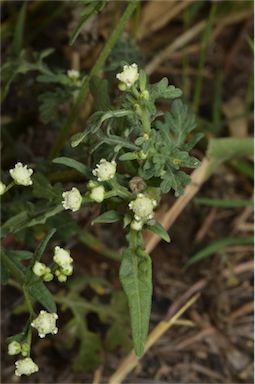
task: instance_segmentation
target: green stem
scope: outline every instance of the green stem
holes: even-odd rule
[[[31,316],[33,317],[35,315],[31,299],[30,295],[26,286],[27,285],[23,285],[23,287],[22,287],[24,295],[25,301],[27,305],[27,307]]]
[[[113,30],[111,35],[108,40],[100,54],[97,61],[84,81],[81,87],[81,89],[76,101],[65,123],[59,133],[50,155],[50,159],[56,157],[59,153],[64,144],[70,130],[79,112],[80,107],[83,102],[88,94],[89,90],[89,83],[92,77],[100,71],[103,66],[113,47],[122,33],[129,18],[135,9],[138,3],[137,0],[130,0],[128,5],[125,11],[119,21],[117,25]]]
[[[1,251],[1,258],[3,262],[7,269],[11,271],[12,275],[16,278],[18,282],[22,285],[24,281],[24,274],[19,269],[9,258],[6,254],[2,248]]]
[[[15,185],[15,182],[14,181],[9,184],[8,185],[5,190],[4,193],[4,194],[9,190]]]

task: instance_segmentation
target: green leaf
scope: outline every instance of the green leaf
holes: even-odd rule
[[[227,199],[227,200],[222,199],[206,198],[196,198],[195,201],[195,203],[208,206],[224,208],[240,208],[244,207],[253,206],[254,202],[253,200],[248,200],[250,199],[244,200],[237,200],[239,199],[233,200],[235,199],[231,200]]]
[[[119,157],[119,160],[124,161],[133,160],[138,159],[138,155],[137,152],[128,152],[124,154]]]
[[[2,237],[6,236],[9,232],[16,233],[23,229],[34,226],[38,224],[44,224],[47,220],[49,218],[56,215],[64,210],[63,205],[58,205],[54,207],[48,208],[43,211],[41,209],[37,211],[32,213],[31,215],[29,211],[21,212],[5,222],[1,229],[1,235]]]
[[[182,95],[182,91],[178,88],[172,85],[168,85],[168,79],[165,77],[158,82],[159,83],[154,84],[149,87],[151,96],[151,98],[155,100],[160,98],[167,99],[172,99],[180,97]]]
[[[231,137],[229,138],[224,138],[210,139],[207,151],[207,155],[210,161],[209,169],[208,170],[208,174],[212,173],[220,164],[224,162],[232,159],[236,159],[240,157],[244,157],[253,156],[254,148],[254,142],[253,138],[239,138]]]
[[[6,250],[6,253],[10,258],[18,260],[28,260],[32,258],[33,257],[33,253],[29,251],[23,250]]]
[[[120,270],[120,280],[124,290],[128,298],[129,307],[131,319],[131,325],[135,351],[137,356],[141,356],[144,350],[144,346],[148,331],[151,307],[152,287],[152,270],[150,257],[144,252],[141,254],[135,254],[132,250],[128,249],[123,252]]]
[[[146,229],[147,229],[156,234],[164,240],[169,243],[171,241],[169,236],[167,232],[163,226],[159,223],[157,223],[150,225],[146,225]]]
[[[110,110],[111,106],[110,97],[109,98],[108,87],[108,82],[106,79],[102,79],[96,76],[92,77],[92,78],[90,82],[90,90],[94,99],[95,109],[98,111],[106,111]]]
[[[63,192],[62,188],[56,185],[54,186],[51,185],[48,180],[44,175],[40,173],[36,173],[33,177],[33,183],[32,188],[33,186],[33,195],[38,198],[43,198],[48,200],[52,202],[60,202],[62,199],[62,192]]]
[[[72,34],[70,40],[70,45],[73,45],[77,38],[81,32],[82,29],[86,23],[91,17],[95,15],[103,9],[106,3],[106,1],[98,0],[97,1],[93,0],[93,2],[88,3],[81,15],[81,19]]]
[[[71,158],[65,157],[59,157],[52,160],[53,163],[58,164],[64,165],[71,168],[75,169],[77,171],[87,177],[90,177],[91,175],[89,168],[82,163],[75,160]]]
[[[99,335],[95,334],[96,333],[91,332],[83,327],[79,327],[78,331],[81,339],[79,351],[78,355],[75,358],[73,362],[73,367],[75,371],[82,371],[85,369],[89,371],[95,369],[99,365],[101,361],[100,357],[101,347],[101,343]]]
[[[121,217],[121,215],[117,212],[113,210],[110,210],[97,217],[97,218],[92,221],[92,225],[100,223],[113,223],[119,221]]]
[[[0,269],[1,267],[0,274],[0,283],[4,285],[7,284],[9,279],[10,275],[9,271],[7,267],[3,262],[3,260],[1,257],[1,262]]]
[[[22,48],[24,31],[25,24],[26,14],[27,3],[25,1],[22,6],[20,10],[19,14],[14,33],[14,36],[12,44],[12,51],[15,56],[19,56],[20,53]]]
[[[226,238],[218,240],[213,242],[190,258],[185,267],[187,267],[212,255],[218,252],[223,252],[225,247],[230,246],[236,245],[240,245],[253,244],[254,242],[254,238],[252,237],[236,237],[232,238]]]
[[[86,130],[85,132],[79,133],[76,134],[71,137],[71,144],[72,148],[74,148],[78,146],[78,145],[84,141],[87,135],[87,134]]]
[[[49,241],[55,233],[56,231],[55,227],[54,229],[51,229],[47,236],[43,239],[37,247],[34,253],[33,262],[39,261],[43,254],[46,248]]]
[[[32,283],[27,286],[29,292],[31,296],[39,302],[47,311],[52,313],[57,311],[55,302],[52,295],[46,286],[41,281],[37,281]]]

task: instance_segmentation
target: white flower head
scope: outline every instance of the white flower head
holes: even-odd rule
[[[116,77],[123,84],[128,88],[129,88],[137,81],[139,77],[138,68],[137,64],[134,63],[130,65],[124,65],[123,70],[123,71],[117,74]],[[124,87],[122,87],[120,88],[124,90]]]
[[[67,74],[69,78],[70,79],[74,81],[77,81],[80,77],[80,72],[78,70],[70,69],[72,70],[68,70],[67,73]]]
[[[33,328],[37,329],[39,336],[39,337],[44,338],[47,333],[55,334],[58,332],[58,328],[56,326],[56,320],[58,319],[58,315],[55,313],[49,313],[43,310],[41,310],[39,315],[37,317],[31,324]]]
[[[36,261],[32,269],[34,274],[38,276],[39,277],[41,277],[47,272],[47,268],[45,264],[40,262]]]
[[[12,341],[8,346],[8,354],[11,355],[15,355],[20,353],[21,351],[21,347],[20,343],[16,341]]]
[[[18,162],[13,169],[10,169],[9,173],[14,180],[16,184],[23,185],[25,186],[32,185],[31,175],[33,174],[33,170],[31,168],[27,168],[27,165],[24,165],[20,162]]]
[[[105,190],[103,186],[98,186],[96,187],[91,190],[90,197],[91,199],[99,203],[100,203],[104,200]]]
[[[6,189],[6,185],[1,181],[0,182],[0,195],[3,195],[4,194]]]
[[[16,376],[27,375],[27,376],[33,374],[33,373],[38,372],[39,368],[33,361],[30,357],[27,357],[27,358],[16,361],[15,364],[16,368],[15,373]]]
[[[131,229],[132,229],[136,231],[141,231],[143,227],[143,221],[141,221],[133,220],[130,225]]]
[[[151,199],[143,194],[139,193],[141,194],[138,194],[136,199],[129,203],[129,207],[134,213],[134,217],[136,221],[141,221],[145,222],[153,218],[153,210],[157,204],[155,200]]]
[[[62,202],[63,207],[67,210],[68,209],[72,210],[74,212],[79,210],[82,202],[82,197],[78,189],[74,187],[69,191],[67,191],[62,194],[62,196],[64,199]]]
[[[101,159],[99,163],[100,164],[97,164],[95,169],[92,172],[94,176],[96,176],[98,181],[107,181],[112,179],[113,178],[114,178],[116,171],[116,163],[114,160],[110,162],[109,162],[105,159]]]

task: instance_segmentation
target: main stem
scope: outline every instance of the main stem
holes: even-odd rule
[[[62,127],[59,133],[50,155],[50,159],[51,159],[58,155],[60,151],[64,144],[70,130],[79,112],[80,107],[82,103],[86,97],[89,91],[89,83],[92,77],[98,73],[103,66],[113,47],[121,34],[122,33],[129,18],[135,9],[138,3],[138,0],[130,0],[128,5],[125,11],[119,21],[117,25],[112,32],[102,51],[101,52],[97,61],[84,81],[81,88],[80,92],[72,109],[65,123]]]

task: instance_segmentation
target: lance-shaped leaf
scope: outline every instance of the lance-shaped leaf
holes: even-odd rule
[[[135,351],[138,357],[143,354],[145,341],[148,331],[151,308],[152,286],[152,275],[151,258],[143,251],[136,255],[131,249],[127,249],[123,253],[120,271],[120,279],[124,290],[128,298],[129,310],[130,310],[132,333]]]
[[[112,210],[105,212],[92,221],[92,225],[102,223],[113,223],[120,220],[121,216],[119,213],[113,210]]]
[[[167,242],[170,242],[170,238],[167,232],[163,226],[159,223],[157,221],[157,223],[150,225],[146,225],[146,229],[147,229],[156,234],[160,237]]]

